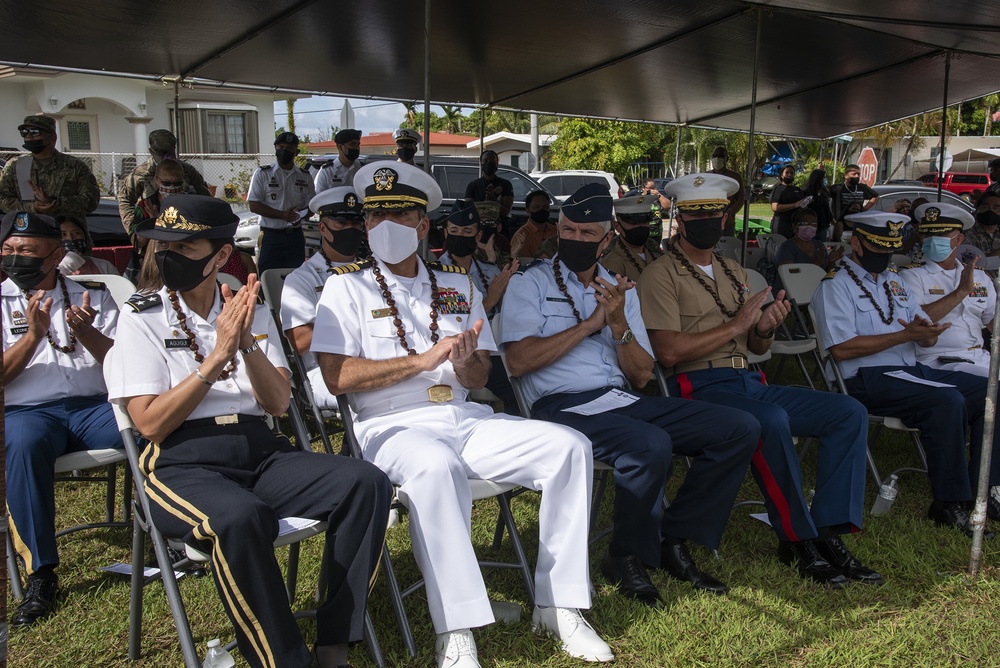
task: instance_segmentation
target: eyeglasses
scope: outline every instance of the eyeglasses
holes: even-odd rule
[[[41,129],[33,128],[26,128],[19,131],[22,138],[37,137],[47,132]]]
[[[171,181],[159,180],[160,187],[169,188],[174,187],[178,188],[183,187],[185,181],[181,180],[175,181]]]

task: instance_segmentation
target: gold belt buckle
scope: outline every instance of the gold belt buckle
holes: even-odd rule
[[[237,414],[230,414],[228,415],[218,416],[214,418],[216,425],[227,425],[238,424],[239,419]]]
[[[454,399],[454,395],[450,385],[439,384],[429,388],[428,391],[429,401],[436,403],[443,403],[452,401]]]
[[[732,357],[733,363],[733,369],[747,369],[747,362],[746,358],[742,357]]]

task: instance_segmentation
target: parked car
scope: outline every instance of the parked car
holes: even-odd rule
[[[959,172],[944,172],[944,182],[942,188],[959,196],[969,202],[974,201],[990,186],[989,173]],[[919,179],[924,186],[937,188],[938,183],[938,172],[923,174]]]
[[[925,187],[925,185],[922,181],[918,180],[908,179],[890,179],[880,183],[879,185],[893,185],[910,186]]]
[[[612,197],[617,198],[624,196],[624,191],[612,173],[596,170],[556,170],[534,174],[538,181],[554,194],[560,203],[575,192],[581,187],[590,183],[600,183],[606,185]]]
[[[896,201],[900,199],[907,199],[911,201],[918,198],[924,198],[931,202],[941,201],[958,206],[974,214],[974,206],[966,199],[945,190],[941,193],[941,197],[939,201],[937,188],[917,186],[878,184],[872,188],[879,196],[874,208],[875,210],[888,211],[892,208]]]
[[[87,215],[87,225],[95,248],[100,248],[124,246],[132,246],[129,237],[125,232],[119,209],[117,199],[103,198],[99,201],[97,209]]]

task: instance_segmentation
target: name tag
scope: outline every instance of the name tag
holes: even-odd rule
[[[371,314],[373,318],[380,318],[389,317],[391,314],[391,310],[388,308],[383,308],[379,309],[375,309],[371,310]]]
[[[29,328],[27,324],[22,326],[10,327],[10,333],[13,335],[20,335],[26,333]]]
[[[565,298],[547,297],[545,301],[550,302],[569,303],[569,300]]]
[[[185,338],[181,338],[179,339],[164,339],[164,343],[165,349],[185,349],[190,348],[190,343],[189,339]]]
[[[929,294],[940,295],[941,295],[945,294],[944,290],[939,288],[935,288],[937,289],[930,289],[928,290]]]

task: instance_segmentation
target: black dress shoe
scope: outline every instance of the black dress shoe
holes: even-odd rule
[[[835,536],[828,540],[821,541],[817,540],[816,545],[820,555],[829,563],[836,568],[849,579],[865,584],[881,584],[883,580],[879,573],[862,565],[860,561],[850,552],[839,536]]]
[[[630,555],[620,557],[612,556],[608,551],[602,560],[600,567],[602,573],[608,581],[617,584],[619,592],[624,596],[640,602],[651,607],[659,607],[663,604],[663,600],[649,576],[646,568],[636,556]]]
[[[969,514],[960,502],[946,502],[934,500],[928,511],[928,518],[935,522],[936,526],[945,526],[959,529],[967,536],[971,537],[973,533]],[[992,531],[984,530],[984,538],[991,539],[995,536]]]
[[[58,578],[54,573],[49,577],[29,577],[27,590],[21,603],[17,608],[14,618],[10,624],[14,627],[25,627],[51,614],[55,609]]]
[[[828,585],[835,589],[839,589],[848,584],[848,579],[839,569],[829,563],[820,553],[815,543],[809,540],[795,542],[779,541],[779,559],[789,565],[795,565],[801,577],[811,579],[819,583]]]
[[[991,493],[987,498],[987,518],[994,521],[1000,521],[1000,502]]]
[[[720,595],[725,594],[729,588],[723,583],[715,578],[700,571],[694,562],[684,543],[671,543],[664,541],[661,545],[661,567],[671,576],[676,579],[689,582],[697,589]]]

